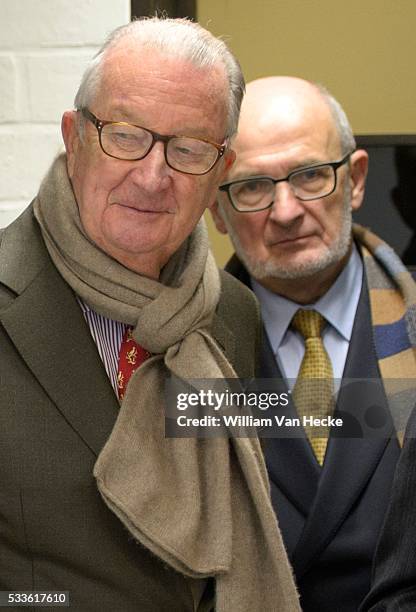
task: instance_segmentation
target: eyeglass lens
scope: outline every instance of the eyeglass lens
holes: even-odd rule
[[[287,179],[292,189],[295,196],[302,200],[316,199],[328,195],[334,189],[335,183],[335,172],[331,165],[324,165],[316,168],[311,168],[294,172]],[[230,194],[234,203],[238,208],[245,209],[253,209],[267,207],[273,202],[275,194],[275,182],[270,179],[252,179],[238,183],[233,184],[230,188]]]
[[[127,160],[139,159],[145,157],[152,147],[154,140],[152,133],[140,127],[114,123],[103,125],[101,132],[101,144],[105,153],[117,158]],[[173,137],[168,142],[165,149],[166,161],[172,168],[186,172],[203,173],[209,170],[216,161],[218,156],[217,148],[210,144],[201,140],[188,137]]]

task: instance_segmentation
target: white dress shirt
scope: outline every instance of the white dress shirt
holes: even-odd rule
[[[110,319],[99,314],[92,309],[77,295],[77,299],[89,328],[91,334],[97,347],[98,352],[103,364],[111,384],[118,397],[117,373],[118,375],[118,362],[121,344],[127,325],[121,322]]]
[[[331,361],[334,375],[334,387],[338,389],[344,370],[356,312],[361,291],[363,272],[363,264],[354,244],[352,252],[346,265],[330,289],[315,304],[301,305],[296,303],[270,291],[251,278],[251,285],[260,303],[264,325],[274,354],[278,365],[291,390],[294,386],[304,354],[304,341],[300,333],[289,327],[293,316],[299,308],[316,310],[325,318],[328,323],[323,330],[322,339]]]

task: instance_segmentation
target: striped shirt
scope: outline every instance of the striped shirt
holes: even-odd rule
[[[77,295],[77,299],[96,345],[99,354],[111,384],[118,397],[117,377],[118,371],[118,363],[121,344],[127,325],[127,324],[104,317],[93,310]]]

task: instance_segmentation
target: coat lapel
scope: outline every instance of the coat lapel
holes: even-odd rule
[[[51,262],[39,234],[39,230],[29,210],[19,223],[25,224],[27,232],[25,245],[17,244],[13,238],[13,230],[6,230],[1,244],[1,260],[10,264],[0,270],[0,281],[16,294],[0,312],[0,320],[21,356],[49,397],[68,422],[95,454],[99,453],[113,427],[118,411],[118,404],[81,311],[72,291],[62,279]],[[13,253],[19,249],[23,256]]]
[[[290,501],[306,518],[316,496],[321,470],[314,456],[311,447],[304,434],[303,429],[295,427],[292,433],[294,437],[283,437],[268,439],[265,446],[265,453],[267,466],[272,485],[276,485]],[[268,390],[272,390],[270,380],[272,378],[274,390],[279,393],[287,392],[287,387],[273,354],[266,332],[264,330],[263,343],[260,365],[260,377],[269,379]],[[279,414],[291,419],[299,417],[293,404],[290,400],[287,406],[279,410]],[[290,432],[282,428],[282,434],[287,436]]]
[[[364,281],[356,316],[349,350],[343,378],[343,386],[339,395],[335,416],[342,416],[345,423],[350,423],[349,430],[352,436],[360,436],[364,412],[369,391],[374,402],[376,392],[378,403],[386,419],[382,434],[378,433],[372,438],[366,431],[363,437],[336,437],[332,429],[318,490],[302,535],[296,547],[293,557],[293,565],[298,576],[305,572],[315,556],[324,549],[337,531],[370,479],[382,457],[393,431],[393,427],[383,386],[375,382],[381,380],[374,348],[367,287]]]
[[[306,439],[302,430],[296,429],[293,433],[294,437],[271,438],[264,441],[265,456],[271,484],[279,489],[306,519],[316,495],[321,469],[314,456],[309,443]],[[262,346],[257,374],[258,377],[268,379],[267,385],[273,384],[275,392],[287,392],[287,386],[277,364],[265,330],[263,328],[263,335]],[[235,254],[227,264],[226,270],[246,285],[251,288],[249,274]],[[291,419],[298,416],[291,401],[287,406],[279,410],[279,414]]]

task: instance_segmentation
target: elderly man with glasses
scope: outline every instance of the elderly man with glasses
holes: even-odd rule
[[[136,21],[113,32],[84,74],[72,111],[65,112],[61,125],[67,153],[56,158],[35,199],[22,216],[1,234],[0,253],[1,418],[0,439],[0,605],[68,605],[75,611],[136,612],[237,612],[298,612],[298,598],[271,502],[266,469],[258,438],[165,438],[165,383],[170,379],[253,377],[259,324],[257,304],[251,292],[214,265],[201,215],[215,200],[218,187],[235,156],[228,143],[236,128],[244,83],[239,65],[224,43],[190,21],[152,18]]]
[[[416,373],[414,354],[415,331],[412,311],[416,301],[414,283],[401,262],[388,246],[366,229],[352,226],[352,212],[360,207],[363,199],[367,167],[367,152],[357,149],[348,119],[337,101],[323,87],[292,77],[267,77],[250,83],[244,98],[237,136],[232,142],[237,158],[220,188],[213,214],[218,230],[229,234],[236,252],[226,268],[254,291],[260,301],[265,331],[259,373],[291,392],[291,401],[279,414],[290,421],[292,438],[278,432],[266,442],[266,460],[272,488],[272,499],[301,595],[301,606],[305,612],[355,612],[369,589],[372,559],[388,501],[393,474],[400,450],[390,409],[397,394],[389,381],[398,377],[413,380]],[[399,396],[407,402],[409,411],[415,395],[407,390]]]

